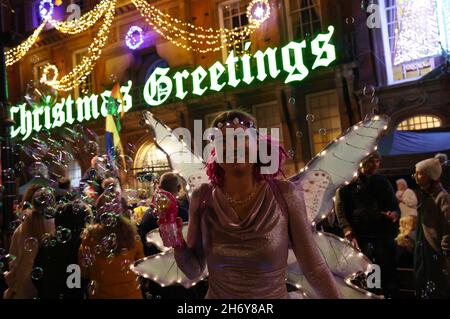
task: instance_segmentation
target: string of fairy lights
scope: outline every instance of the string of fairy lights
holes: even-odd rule
[[[84,82],[92,71],[108,39],[109,33],[115,14],[115,8],[117,0],[104,0],[100,2],[90,11],[84,14],[78,19],[67,21],[57,21],[52,16],[54,7],[52,0],[41,0],[40,10],[43,21],[25,41],[16,47],[5,51],[6,65],[10,66],[20,61],[37,41],[43,29],[48,23],[58,31],[64,34],[79,34],[92,27],[103,17],[103,22],[87,53],[82,59],[70,72],[58,79],[59,73],[57,67],[52,64],[45,65],[40,81],[60,91],[69,91]],[[253,0],[248,4],[247,13],[249,24],[243,27],[230,29],[224,28],[215,29],[198,26],[175,18],[143,0],[131,0],[140,14],[152,27],[154,31],[177,46],[189,51],[203,53],[216,52],[225,47],[233,47],[246,39],[260,27],[270,16],[270,7],[269,0]]]

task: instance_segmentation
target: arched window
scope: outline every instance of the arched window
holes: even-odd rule
[[[397,128],[398,131],[410,131],[428,129],[441,127],[442,126],[442,122],[438,117],[431,115],[419,115],[407,119],[400,123]]]

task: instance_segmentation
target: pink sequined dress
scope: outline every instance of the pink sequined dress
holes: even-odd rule
[[[207,265],[209,274],[208,281],[209,287],[206,299],[278,299],[289,298],[285,282],[289,240],[290,235],[292,239],[292,246],[302,271],[321,297],[326,298],[340,298],[340,293],[334,281],[333,276],[321,256],[312,235],[311,226],[306,217],[306,210],[301,193],[294,191],[294,186],[288,182],[276,181],[277,187],[284,198],[287,205],[288,214],[283,212],[269,184],[265,184],[255,199],[251,213],[242,221],[230,204],[225,194],[217,187],[209,191],[210,196],[206,196],[205,209],[200,209],[200,202],[205,200],[204,196],[212,186],[205,184],[193,195],[189,215],[187,247],[175,249],[175,258],[180,269],[191,279],[196,278],[201,275]]]

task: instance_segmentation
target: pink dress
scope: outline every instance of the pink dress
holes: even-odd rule
[[[287,204],[288,216],[284,214],[267,182],[255,199],[251,213],[242,221],[237,214],[220,188],[214,188],[205,203],[206,209],[198,209],[203,196],[194,194],[190,208],[187,241],[187,247],[175,249],[175,258],[180,269],[191,279],[196,278],[201,275],[207,264],[209,275],[208,280],[209,288],[206,299],[276,299],[289,298],[285,282],[289,243],[289,234],[291,234],[292,247],[302,270],[308,280],[323,298],[337,298],[341,296],[330,271],[320,255],[312,235],[311,226],[306,217],[306,209],[301,194],[294,192],[294,185],[288,182],[276,181],[277,185]],[[201,194],[209,193],[207,188],[212,186],[204,184],[197,192]]]

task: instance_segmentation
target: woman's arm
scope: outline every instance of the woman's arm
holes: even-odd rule
[[[206,259],[203,250],[201,228],[201,224],[200,207],[201,201],[205,200],[205,197],[208,191],[209,185],[205,184],[193,191],[189,209],[189,215],[187,239],[183,246],[175,249],[175,258],[178,266],[189,279],[195,279],[202,275],[206,267]]]
[[[334,299],[343,298],[336,284],[333,276],[327,265],[320,254],[312,233],[312,225],[308,222],[306,214],[306,208],[302,192],[295,189],[294,185],[290,184],[288,191],[285,196],[288,207],[289,216],[289,229],[291,236],[293,250],[295,254],[300,267],[309,283],[313,286],[318,295],[327,299]]]

